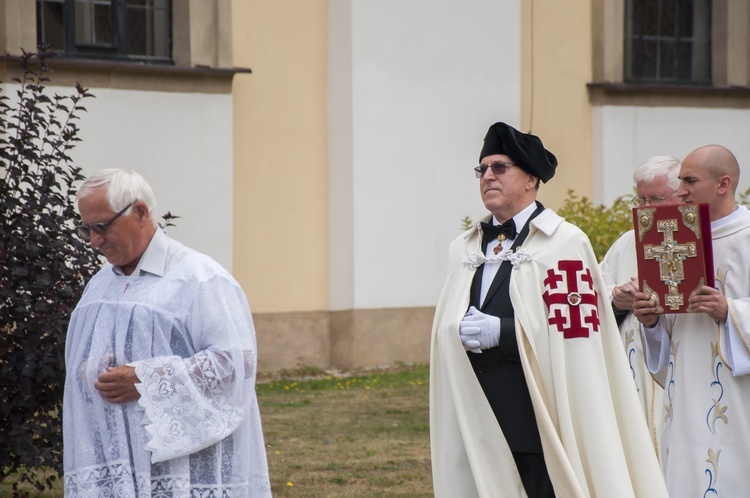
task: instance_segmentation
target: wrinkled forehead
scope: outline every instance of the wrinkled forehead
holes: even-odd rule
[[[486,156],[481,160],[480,164],[483,165],[488,166],[498,162],[508,162],[512,163],[514,162],[508,155],[504,154],[492,154]]]
[[[643,196],[648,195],[667,195],[673,192],[673,189],[669,186],[667,177],[663,175],[655,177],[651,180],[641,180],[636,183],[636,189],[639,195]]]
[[[92,223],[101,221],[106,218],[110,217],[114,214],[110,207],[107,199],[105,193],[93,191],[91,195],[77,200],[77,210],[82,220],[86,222],[90,221]]]

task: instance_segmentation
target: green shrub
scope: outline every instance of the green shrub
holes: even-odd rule
[[[632,223],[632,211],[629,199],[625,196],[617,199],[611,206],[595,205],[586,197],[578,197],[571,188],[562,206],[557,213],[571,223],[577,226],[589,237],[598,261],[602,260],[606,252],[620,235],[633,228]],[[462,230],[467,230],[472,227],[473,223],[470,217],[466,216],[461,221]],[[750,188],[746,193],[750,193]]]
[[[562,206],[557,213],[571,223],[579,227],[589,238],[598,261],[602,260],[607,251],[620,235],[633,228],[632,215],[632,207],[628,198],[624,196],[617,199],[609,206],[601,204],[595,205],[586,196],[578,197],[571,188]]]
[[[744,205],[750,208],[750,187],[743,192],[739,193],[737,196],[737,202],[742,205]]]
[[[615,200],[611,206],[599,205],[595,206],[587,197],[578,197],[572,190],[568,190],[568,196],[565,200],[562,207],[557,212],[569,222],[576,225],[587,234],[597,257],[600,262],[608,249],[621,234],[633,228],[632,215],[632,206],[627,195]],[[750,187],[743,192],[737,192],[737,202],[742,205],[750,206]]]

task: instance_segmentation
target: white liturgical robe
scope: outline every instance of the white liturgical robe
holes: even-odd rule
[[[674,497],[692,496],[737,497],[750,495],[750,473],[747,468],[750,457],[750,376],[745,368],[738,372],[736,364],[750,352],[750,227],[750,212],[744,206],[721,220],[712,222],[712,237],[716,286],[726,297],[728,304],[727,322],[718,323],[705,313],[688,313],[665,315],[661,320],[662,334],[644,336],[644,344],[649,370],[665,374],[662,450],[664,471],[670,495]]]
[[[125,276],[107,262],[88,284],[72,316],[66,342],[66,376],[63,413],[65,497],[266,497],[271,495],[260,418],[255,392],[256,346],[253,324],[245,295],[230,274],[211,258],[189,249],[157,230],[133,275]],[[133,365],[140,382],[136,387],[141,395],[139,400],[115,405],[103,399],[93,385],[98,375],[110,365]]]
[[[660,456],[663,387],[653,378],[646,365],[638,320],[629,312],[620,325],[620,331],[632,377],[635,383],[657,456]],[[635,233],[632,229],[619,237],[608,251],[600,264],[602,274],[607,290],[607,296],[611,298],[613,287],[627,283],[633,277],[638,278],[638,272],[636,254]]]
[[[628,368],[616,324],[604,292],[604,284],[591,246],[584,233],[548,209],[531,221],[528,236],[518,250],[507,258],[513,263],[509,291],[515,315],[515,329],[521,361],[543,447],[544,458],[556,495],[563,497],[666,497],[666,488]],[[481,252],[481,232],[475,227],[455,239],[450,246],[448,276],[436,310],[431,343],[430,422],[433,478],[436,497],[456,497],[517,498],[526,496],[513,456],[459,338],[459,324],[468,307],[473,276],[481,264],[499,264],[488,260]]]

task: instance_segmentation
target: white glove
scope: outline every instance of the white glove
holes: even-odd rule
[[[465,350],[474,353],[481,353],[483,349],[487,349],[498,346],[499,342],[501,325],[499,317],[485,314],[481,312],[472,306],[465,315],[462,320],[459,327],[459,334]]]

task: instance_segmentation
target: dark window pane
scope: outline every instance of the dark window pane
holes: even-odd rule
[[[675,78],[675,59],[674,55],[675,49],[675,42],[672,40],[663,40],[659,42],[658,62],[659,68],[658,76],[660,80],[671,80]]]
[[[694,43],[692,49],[692,80],[701,83],[711,83],[711,54],[710,56],[711,46],[710,40],[701,40],[701,41]]]
[[[640,19],[640,11],[642,0],[633,0],[630,2],[626,2],[625,7],[626,10],[625,15],[625,28],[624,32],[626,39],[631,38],[636,33],[642,31],[636,25],[638,19]]]
[[[143,9],[128,9],[127,19],[128,31],[128,45],[127,50],[130,55],[150,55],[148,50],[147,41],[148,36],[147,27],[146,11]]]
[[[684,41],[677,44],[676,58],[677,60],[677,79],[683,81],[692,81],[692,66],[693,44],[689,41]]]
[[[641,34],[649,36],[654,36],[658,35],[659,27],[659,4],[658,0],[644,0],[642,6],[640,23],[641,27]]]
[[[84,2],[80,0],[76,0],[75,7],[75,20],[76,34],[75,39],[76,43],[91,43],[93,40],[93,33],[91,28],[92,24],[92,6],[89,2]]]
[[[642,32],[642,28],[640,24],[642,17],[642,0],[634,0],[626,3],[626,18],[625,20],[626,26],[625,35],[630,36]]]
[[[657,75],[658,49],[658,42],[651,40],[644,40],[641,56],[642,58],[641,77],[649,79],[655,78]]]
[[[100,45],[109,46],[113,45],[113,39],[112,6],[110,2],[104,2],[93,0],[76,0],[75,5],[75,24],[76,34],[75,39],[77,45]]]
[[[171,58],[170,41],[170,15],[168,9],[155,9],[153,15],[154,22],[153,25],[153,38],[154,42],[153,51],[153,55],[160,57],[167,58]]]
[[[94,7],[95,39],[95,43],[100,44],[111,44],[113,40],[112,39],[113,32],[112,25],[112,12],[110,6],[102,5],[97,5]]]
[[[653,82],[710,83],[711,61],[711,16],[712,0],[625,0],[624,73],[626,80],[633,81]]]
[[[37,2],[37,37],[39,43],[46,43],[52,46],[53,50],[65,50],[64,5],[60,2],[45,1],[47,2]]]
[[[675,26],[676,4],[675,0],[659,0],[659,36],[674,36],[676,30]]]
[[[680,18],[678,19],[679,25],[679,29],[677,35],[683,37],[693,37],[694,16],[693,18],[694,8],[692,1],[683,1],[680,10]]]
[[[127,10],[128,42],[128,54],[166,58],[170,58],[170,13],[168,8],[132,7]]]

